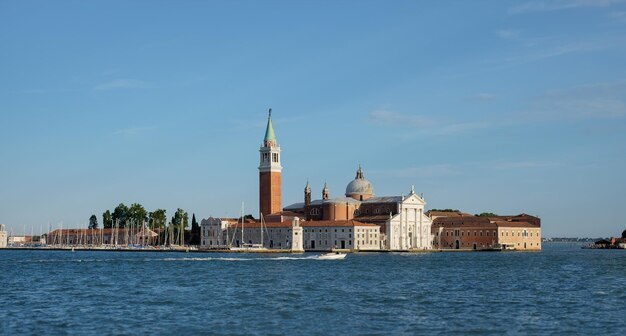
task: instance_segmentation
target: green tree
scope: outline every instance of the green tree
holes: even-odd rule
[[[112,226],[113,221],[112,216],[109,210],[106,210],[103,214],[103,227],[106,228],[111,228]]]
[[[165,209],[158,209],[154,211],[149,213],[149,222],[150,228],[155,229],[165,228],[167,220],[166,211]]]
[[[475,215],[477,216],[480,217],[497,217],[498,215],[494,213],[488,212],[484,212],[480,214]]]
[[[184,209],[178,208],[176,212],[172,218],[171,223],[176,231],[183,229],[183,230],[188,227],[189,221],[188,213],[183,210]]]
[[[451,209],[447,208],[449,209],[433,209],[429,211],[438,212],[461,212],[457,209]]]
[[[142,205],[137,203],[133,203],[128,210],[127,214],[128,224],[136,227],[141,227],[147,219],[147,212]]]
[[[122,203],[120,203],[114,210],[113,214],[112,215],[113,225],[119,225],[120,228],[126,227],[126,225],[128,218],[128,214],[129,210],[127,206]]]
[[[250,220],[254,221],[255,219],[253,215],[252,214],[248,214],[243,217],[244,220]],[[240,217],[237,219],[240,221],[243,219]]]
[[[196,220],[195,215],[196,214],[192,214],[191,231],[191,235],[190,242],[188,242],[192,245],[200,245],[201,235],[201,230],[200,226]]]
[[[188,223],[189,219],[187,211],[186,213],[182,208],[178,208],[175,214],[172,218],[171,227],[174,233],[175,240],[182,245],[185,242],[184,233],[185,228],[188,227]]]
[[[98,227],[98,223],[97,218],[95,214],[92,214],[90,218],[89,219],[89,224],[88,229],[97,229]]]

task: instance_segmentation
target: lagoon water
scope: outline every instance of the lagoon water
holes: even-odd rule
[[[27,251],[0,250],[0,334],[208,334],[273,335],[384,334],[389,335],[439,333],[477,334],[588,334],[593,333],[622,334],[626,323],[626,250],[581,250],[578,244],[546,243],[542,252],[456,253],[353,253],[342,261],[316,260],[313,253],[294,255],[173,253]]]

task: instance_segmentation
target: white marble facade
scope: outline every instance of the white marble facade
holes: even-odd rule
[[[426,203],[422,197],[416,194],[412,188],[410,194],[403,197],[401,202],[399,202],[399,211],[388,220],[385,226],[385,236],[383,241],[384,249],[389,250],[427,250],[432,249],[431,229],[432,223],[431,219],[424,213],[424,207]]]

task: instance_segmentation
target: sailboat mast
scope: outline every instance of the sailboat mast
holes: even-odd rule
[[[242,222],[241,231],[241,245],[243,248],[244,241],[245,243],[244,236],[244,202],[242,202],[241,213]]]

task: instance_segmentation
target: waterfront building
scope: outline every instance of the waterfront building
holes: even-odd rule
[[[325,184],[322,190],[322,199],[311,201],[311,187],[307,181],[304,191],[304,202],[291,204],[283,209],[286,211],[299,214],[310,221],[330,221],[353,220],[360,222],[378,225],[380,229],[380,248],[387,250],[424,250],[431,249],[431,229],[432,221],[424,212],[425,201],[422,195],[417,195],[413,186],[407,196],[375,196],[373,184],[364,177],[363,168],[359,166],[356,173],[355,179],[349,182],[346,188],[345,197],[339,197],[331,198],[328,186]]]
[[[15,236],[13,235],[8,237],[8,245],[11,246],[23,246],[27,244],[31,244],[33,241],[33,237],[31,236]]]
[[[4,224],[0,224],[0,248],[6,248],[8,244],[8,237],[6,229],[6,227]]]
[[[236,226],[239,220],[235,218],[218,218],[210,217],[207,219],[201,219],[201,246],[208,249],[219,248],[224,248],[229,246],[230,237],[227,236],[227,229],[231,226]]]
[[[202,244],[202,249],[226,249],[231,247],[260,246],[271,249],[284,250],[329,251],[334,249],[351,250],[380,250],[380,226],[373,224],[360,222],[353,220],[327,221],[303,221],[296,217],[288,221],[268,222],[247,221],[243,223],[230,219],[221,219],[212,217],[201,222]]]
[[[363,168],[359,165],[355,179],[348,183],[344,196],[331,198],[328,186],[324,184],[321,200],[311,200],[311,188],[308,182],[305,187],[304,202],[290,205],[282,209],[281,162],[281,153],[276,137],[270,108],[263,144],[260,148],[259,181],[259,211],[270,234],[261,239],[261,223],[249,220],[244,224],[243,241],[236,228],[241,226],[235,218],[210,218],[201,220],[201,247],[206,249],[239,246],[246,244],[260,244],[268,248],[291,249],[293,240],[291,227],[296,220],[303,231],[303,249],[308,250],[329,250],[333,248],[355,250],[426,250],[432,248],[431,229],[432,221],[424,212],[425,201],[422,195],[417,195],[413,187],[407,195],[387,196],[375,196],[373,185],[365,178]]]
[[[449,249],[484,250],[499,248],[521,250],[541,250],[541,226],[539,218],[525,214],[512,216],[483,217],[466,214],[450,212],[448,217],[441,213],[434,219],[432,227],[433,241],[433,248],[442,250]]]

